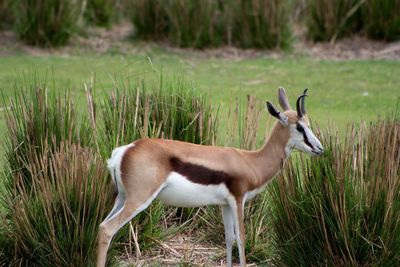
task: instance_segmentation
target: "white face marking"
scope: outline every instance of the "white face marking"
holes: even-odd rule
[[[182,207],[195,207],[209,205],[226,205],[227,203],[226,199],[231,195],[228,189],[225,184],[213,185],[205,185],[194,183],[189,180],[185,177],[175,172],[171,172],[168,176],[166,180],[166,185],[159,194],[158,198],[163,202],[170,205]]]
[[[322,154],[323,150],[322,146],[320,142],[309,127],[304,123],[298,120],[297,124],[291,124],[289,126],[290,135],[290,139],[286,148],[290,152],[294,148],[306,153],[313,155],[318,155]],[[300,132],[297,125],[298,123],[300,127],[301,131]]]

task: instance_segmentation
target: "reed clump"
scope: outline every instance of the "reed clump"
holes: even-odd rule
[[[361,11],[364,19],[364,25],[367,36],[373,39],[391,41],[400,39],[400,0],[378,1],[380,0],[367,0],[363,6]]]
[[[268,1],[260,0],[244,1],[240,0],[230,1],[195,0],[185,1],[181,0],[175,1],[167,1],[153,0],[149,1],[139,0],[131,0],[132,11],[131,19],[139,37],[158,41],[167,39],[171,44],[181,47],[192,47],[199,48],[232,45],[245,48],[286,48],[290,45],[289,12],[289,1]]]
[[[156,82],[142,81],[131,88],[118,89],[117,85],[112,93],[99,98],[93,96],[93,84],[86,85],[87,111],[83,114],[75,105],[76,99],[70,91],[59,96],[56,89],[36,77],[28,83],[29,88],[16,87],[15,96],[3,106],[9,107],[6,111],[7,132],[5,140],[5,151],[4,170],[1,174],[0,223],[0,266],[19,266],[23,265],[42,266],[95,266],[98,227],[111,209],[113,200],[114,190],[105,163],[113,148],[119,145],[130,143],[139,138],[149,137],[170,138],[197,143],[209,144],[215,141],[216,117],[213,113],[209,100],[205,95],[199,96],[191,85],[181,80],[172,80],[168,82],[161,75]],[[115,264],[115,254],[119,253],[121,245],[132,251],[138,243],[141,249],[145,249],[175,230],[177,209],[164,207],[161,203],[156,203],[141,214],[116,237],[116,244],[109,252],[109,264]]]
[[[14,23],[14,16],[13,9],[14,1],[10,0],[3,0],[1,1],[0,2],[0,30],[8,29],[12,28],[12,24]]]
[[[400,38],[400,0],[388,0],[384,1],[376,0],[310,0],[307,9],[306,23],[309,38],[315,41],[334,41],[344,37],[356,34],[365,35],[372,39],[392,41]]]
[[[87,0],[84,15],[85,19],[88,23],[104,27],[109,27],[118,17],[119,10],[120,6],[119,0]]]
[[[328,1],[322,0],[311,0],[307,9],[307,16],[306,23],[308,31],[308,36],[315,41],[334,41],[348,35],[359,31],[361,26],[360,7],[364,1],[356,0],[341,0],[337,1],[329,0]]]
[[[72,1],[66,0],[17,0],[15,3],[15,31],[23,41],[29,44],[47,47],[52,46],[62,46],[68,43],[71,36],[79,32],[85,7],[85,1],[81,0]]]
[[[337,266],[396,266],[400,264],[400,194],[400,126],[399,113],[369,125],[355,126],[349,127],[346,135],[343,140],[330,131],[321,135],[326,151],[324,157],[312,159],[302,157],[291,162],[285,172],[272,186],[270,192],[271,196],[272,222],[277,261],[288,266],[322,265]]]
[[[98,226],[111,209],[114,191],[104,163],[114,148],[147,137],[167,138],[202,144],[221,144],[246,149],[255,149],[261,146],[264,139],[258,134],[262,118],[268,117],[262,113],[263,102],[249,95],[245,106],[237,99],[230,108],[225,135],[217,139],[217,109],[213,108],[207,96],[197,94],[194,86],[180,79],[169,80],[160,75],[155,82],[143,81],[115,86],[109,95],[95,96],[94,82],[86,85],[87,111],[83,113],[76,105],[75,97],[69,93],[58,95],[56,89],[34,78],[28,89],[18,87],[14,96],[6,105],[7,132],[4,145],[5,153],[4,168],[1,174],[0,221],[0,266],[32,266],[94,266],[94,261]],[[324,156],[317,158],[299,156],[290,161],[280,177],[263,193],[246,205],[246,251],[249,260],[262,264],[275,260],[277,265],[298,266],[318,265],[341,266],[396,266],[400,265],[400,117],[398,112],[369,125],[351,126],[342,140],[332,129],[317,133],[326,150]],[[121,245],[131,253],[141,254],[138,248],[144,250],[169,235],[186,229],[202,231],[203,238],[220,245],[224,235],[219,208],[183,209],[167,207],[156,201],[122,230],[115,239],[117,244],[109,251],[109,264],[114,264],[116,254],[120,252]],[[177,228],[178,223],[186,228]]]
[[[5,169],[2,174],[1,216],[4,220],[0,224],[0,243],[2,243],[0,250],[3,255],[0,260],[0,265],[9,266],[25,265],[38,266],[94,266],[96,239],[98,225],[111,205],[111,193],[108,189],[107,175],[103,160],[89,147],[93,146],[91,129],[85,122],[84,118],[78,115],[74,107],[74,101],[70,94],[59,96],[48,92],[45,84],[37,84],[26,91],[16,91],[15,96],[8,104],[10,108],[6,113],[7,131],[5,146]]]
[[[115,147],[130,143],[141,138],[161,138],[179,140],[199,144],[215,145],[217,134],[217,118],[218,110],[212,107],[210,99],[204,94],[198,94],[193,85],[181,79],[168,79],[160,75],[156,81],[140,81],[136,83],[132,83],[127,87],[116,85],[110,95],[103,98],[95,105],[102,109],[90,113],[101,114],[93,123],[93,128],[102,133],[98,137],[99,148],[104,158],[108,158]],[[154,244],[154,240],[161,239],[177,231],[176,224],[191,220],[194,213],[194,208],[188,209],[167,207],[156,200],[146,211],[141,213],[128,225],[120,233],[122,245],[130,244],[135,247],[134,235],[139,231],[137,242],[142,250]],[[160,225],[164,222],[168,227],[168,232]],[[131,233],[129,240],[124,238]],[[94,99],[89,93],[88,99]],[[94,106],[89,110],[97,110]],[[87,101],[91,104],[95,101]]]
[[[185,141],[200,144],[215,144],[216,139],[217,122],[214,112],[218,111],[212,108],[210,100],[205,94],[201,95],[197,93],[193,85],[181,79],[172,80],[164,79],[161,74],[157,82],[153,83],[149,82],[140,82],[132,84],[128,87],[115,88],[110,95],[101,100],[102,114],[101,119],[104,120],[104,124],[94,122],[104,129],[102,129],[101,144],[107,147],[107,153],[117,146],[129,143],[141,138],[150,137],[171,139]]]

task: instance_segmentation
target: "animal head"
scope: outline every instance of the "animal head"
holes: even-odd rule
[[[278,96],[279,102],[282,108],[283,108],[283,112],[281,112],[274,107],[269,101],[266,102],[269,113],[274,117],[277,118],[280,123],[288,130],[289,134],[289,140],[288,145],[290,148],[294,148],[306,153],[317,156],[321,155],[323,152],[323,148],[321,143],[311,130],[309,121],[306,113],[304,101],[307,96],[307,89],[304,90],[303,94],[299,96],[296,102],[296,111],[292,110],[289,103],[285,90],[282,88],[278,88]]]

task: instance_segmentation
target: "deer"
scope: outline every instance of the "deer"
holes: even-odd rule
[[[309,121],[305,108],[304,101],[307,94],[307,88],[296,100],[296,110],[292,110],[284,88],[278,88],[278,99],[283,111],[279,111],[271,102],[266,101],[266,106],[270,115],[277,119],[268,138],[260,149],[251,151],[234,148],[195,144],[174,140],[145,138],[137,140],[132,143],[113,149],[111,157],[108,161],[108,167],[117,192],[114,207],[99,227],[97,259],[97,267],[104,267],[106,263],[107,251],[113,237],[120,228],[149,206],[156,198],[168,205],[183,207],[195,207],[213,205],[219,205],[222,209],[222,220],[224,225],[227,266],[232,266],[232,250],[235,240],[238,246],[240,266],[246,266],[245,247],[244,207],[246,202],[254,197],[266,187],[283,167],[284,163],[294,149],[315,156],[320,156],[324,150],[320,142],[311,130]]]

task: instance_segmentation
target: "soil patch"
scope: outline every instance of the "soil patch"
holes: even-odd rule
[[[298,42],[296,50],[300,51],[304,51],[307,55],[321,59],[336,60],[372,59],[379,59],[400,60],[400,41],[394,42],[390,42],[376,41],[357,36],[343,39],[334,43],[316,43]]]
[[[129,247],[126,247],[127,251],[121,256],[120,260],[124,266],[148,267],[149,266],[226,266],[225,242],[222,242],[221,246],[214,246],[200,240],[202,239],[195,234],[181,233],[163,241],[155,241],[156,245],[154,248],[142,252],[141,254],[133,247],[129,252]],[[253,264],[247,266],[257,266]]]

